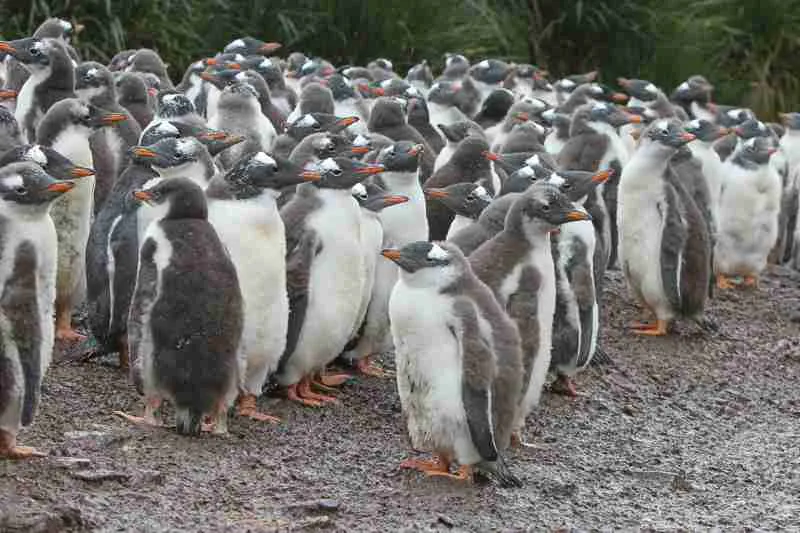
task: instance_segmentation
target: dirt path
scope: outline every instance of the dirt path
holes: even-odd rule
[[[759,292],[724,294],[715,301],[709,314],[721,324],[721,334],[705,338],[691,325],[681,325],[677,335],[663,339],[634,339],[623,326],[637,316],[617,277],[608,281],[602,343],[616,364],[580,374],[578,384],[585,396],[571,400],[547,394],[525,437],[538,447],[513,453],[509,461],[526,485],[522,490],[507,490],[483,483],[467,486],[399,471],[397,465],[405,456],[406,439],[393,382],[368,379],[345,389],[337,406],[322,410],[305,409],[280,400],[264,400],[265,407],[285,421],[277,427],[233,419],[229,438],[182,438],[168,431],[131,428],[110,414],[115,408],[139,412],[139,401],[121,371],[98,364],[54,364],[47,377],[42,408],[34,426],[21,435],[22,442],[50,451],[50,458],[25,462],[0,461],[0,531],[268,531],[315,528],[341,531],[587,529],[613,528],[658,530],[755,527],[767,530],[800,529],[800,326],[789,319],[800,312],[799,275],[781,269],[767,276]],[[69,464],[69,457],[88,459],[87,464]]]

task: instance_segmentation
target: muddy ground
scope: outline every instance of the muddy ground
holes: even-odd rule
[[[268,531],[317,529],[347,531],[623,529],[669,530],[682,529],[800,529],[800,324],[800,288],[798,274],[776,269],[766,277],[759,291],[726,293],[714,301],[709,313],[721,326],[719,335],[704,336],[691,324],[680,325],[673,337],[658,339],[632,337],[624,326],[638,316],[619,279],[612,276],[606,291],[602,342],[615,364],[591,369],[577,378],[583,396],[573,399],[546,394],[540,409],[530,421],[526,437],[536,448],[513,452],[509,461],[526,485],[522,490],[501,489],[489,483],[466,485],[398,470],[407,444],[393,381],[368,378],[345,388],[337,406],[319,410],[305,408],[277,399],[264,399],[262,405],[285,421],[277,427],[233,419],[228,437],[181,438],[168,430],[133,428],[110,414],[115,408],[137,412],[142,409],[123,372],[102,363],[54,363],[47,376],[42,407],[34,426],[20,434],[21,442],[50,452],[49,458],[20,462],[0,461],[0,531]]]

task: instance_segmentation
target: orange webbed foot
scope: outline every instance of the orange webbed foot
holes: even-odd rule
[[[357,361],[357,369],[360,374],[366,376],[378,378],[390,378],[394,374],[384,369],[379,365],[375,363],[371,360],[371,356],[367,356]]]
[[[281,419],[258,411],[257,406],[257,399],[255,395],[249,394],[241,394],[237,402],[237,416],[246,417],[256,421],[276,424],[281,422]]]
[[[649,325],[649,326],[634,330],[635,334],[647,336],[665,336],[668,331],[668,321],[659,319],[653,324]]]

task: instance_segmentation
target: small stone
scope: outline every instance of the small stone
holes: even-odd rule
[[[88,467],[91,463],[90,459],[85,458],[69,457],[56,457],[51,460],[52,464],[57,467],[67,469],[78,467]]]
[[[437,522],[449,528],[450,528],[454,527],[455,523],[449,516],[439,514],[437,518]]]
[[[316,502],[316,508],[322,511],[329,512],[335,512],[339,510],[340,504],[338,500],[332,499],[321,499]]]
[[[132,476],[128,473],[124,472],[99,469],[101,470],[85,470],[77,471],[72,474],[74,478],[90,482],[119,481],[127,481]]]
[[[631,416],[635,416],[636,413],[634,408],[631,405],[627,404],[622,407],[622,412],[627,415]]]

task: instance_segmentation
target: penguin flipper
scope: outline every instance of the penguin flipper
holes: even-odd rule
[[[494,438],[494,429],[492,425],[492,375],[493,353],[490,345],[481,335],[477,312],[474,304],[466,299],[455,302],[455,310],[461,321],[460,328],[451,327],[451,332],[457,340],[461,351],[463,373],[462,390],[462,399],[471,436],[476,449],[484,460],[493,461],[497,459],[498,453]]]
[[[607,149],[608,141],[608,137],[604,135],[596,133],[586,133],[573,138],[565,144],[558,156],[558,167],[567,170],[578,170],[595,172],[601,160]]]
[[[660,264],[663,289],[672,308],[676,310],[681,309],[680,282],[679,278],[682,269],[683,253],[687,237],[687,232],[680,212],[678,194],[674,186],[668,183],[665,187],[666,205],[662,206],[662,216],[664,220],[662,235]]]
[[[130,349],[130,370],[132,379],[139,393],[143,395],[143,378],[141,374],[142,362],[142,341],[144,332],[146,315],[153,306],[157,292],[158,270],[154,260],[154,256],[158,246],[154,239],[148,238],[142,245],[139,260],[139,268],[133,297],[131,303],[128,325],[128,338]]]

